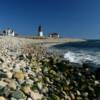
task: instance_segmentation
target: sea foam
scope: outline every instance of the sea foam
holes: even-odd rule
[[[65,59],[70,61],[70,62],[82,64],[86,62],[91,62],[96,64],[100,64],[100,53],[95,53],[94,51],[95,55],[92,54],[94,53],[86,52],[82,51],[78,52],[67,51],[64,55],[64,57]]]

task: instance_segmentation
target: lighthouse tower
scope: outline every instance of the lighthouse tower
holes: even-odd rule
[[[43,30],[41,25],[39,25],[38,30],[38,36],[43,37]]]

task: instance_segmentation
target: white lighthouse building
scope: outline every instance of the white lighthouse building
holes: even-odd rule
[[[43,37],[43,30],[41,24],[38,28],[38,36]]]

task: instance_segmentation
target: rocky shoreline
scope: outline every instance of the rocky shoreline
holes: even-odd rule
[[[65,60],[61,57],[51,53],[48,53],[45,47],[43,48],[40,46],[34,44],[32,40],[12,38],[5,38],[1,39],[0,40],[0,89],[0,100],[99,100],[100,98],[100,76],[99,78],[100,72],[99,74],[100,70],[99,68],[96,72],[98,73],[93,72],[90,67],[86,64],[84,64],[80,67],[77,67],[78,65],[73,64],[68,61]]]

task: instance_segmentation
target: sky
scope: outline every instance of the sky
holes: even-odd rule
[[[57,32],[61,35],[61,37],[81,38],[88,39],[100,39],[100,0],[0,0],[0,31],[1,31],[7,28],[10,28],[15,30],[15,32],[21,35],[37,35],[37,31],[38,25],[42,24],[43,30],[45,35],[48,35],[48,33]]]

